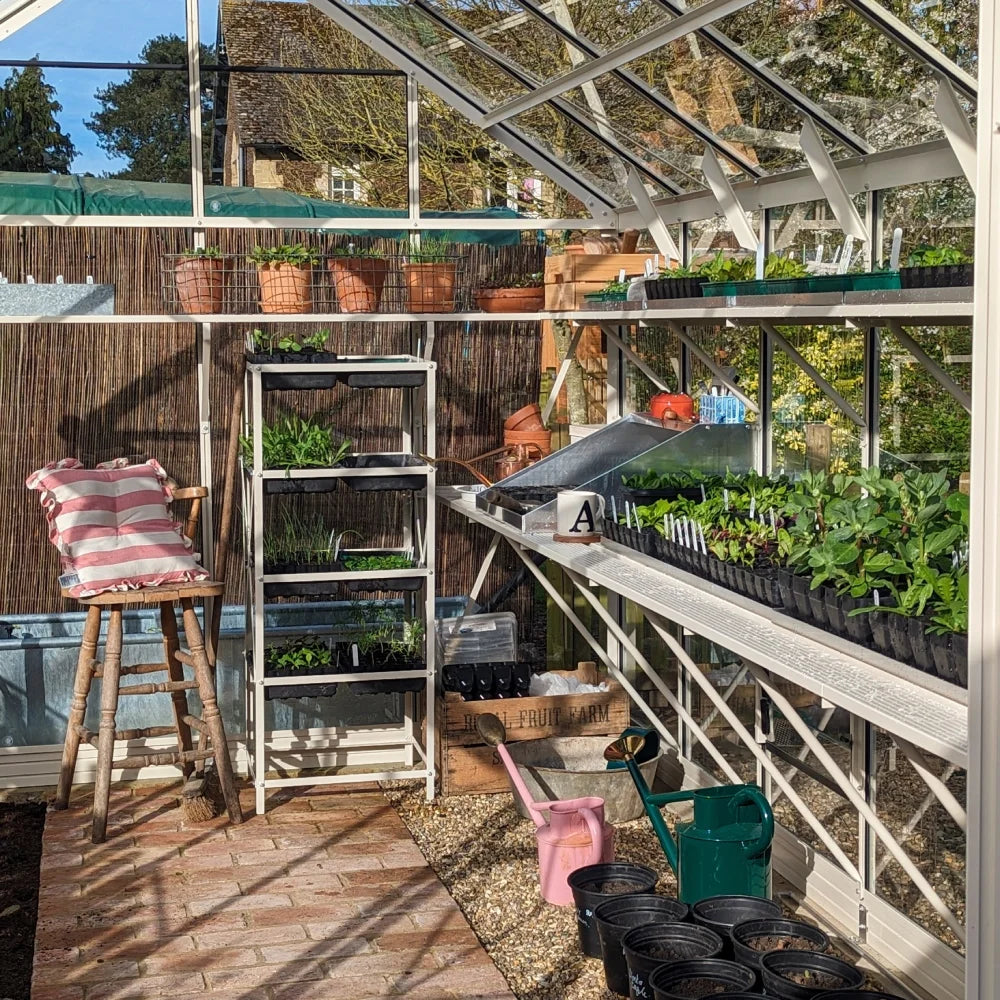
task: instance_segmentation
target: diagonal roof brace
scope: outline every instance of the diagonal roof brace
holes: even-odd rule
[[[870,234],[854,205],[849,192],[821,138],[817,129],[810,119],[805,119],[800,135],[800,145],[809,165],[845,235],[864,241],[870,239]]]
[[[0,0],[0,41],[4,40],[58,4],[61,0]]]
[[[665,222],[653,203],[641,179],[634,170],[630,170],[627,183],[629,191],[633,198],[634,203],[644,222],[658,250],[666,259],[667,265],[672,259],[682,264],[683,258],[673,239]]]
[[[977,143],[975,133],[950,83],[941,77],[934,106],[936,115],[941,124],[950,145],[974,194],[976,190],[977,159],[976,154]]]
[[[388,38],[383,31],[346,0],[308,0],[313,7],[336,22],[392,64],[416,77],[417,81],[473,122],[481,120],[484,108],[454,84],[412,55],[401,45]],[[599,224],[614,227],[616,220],[616,208],[608,194],[512,126],[498,125],[486,130],[487,134],[535,167],[580,201]]]
[[[551,99],[584,83],[649,53],[700,28],[750,5],[754,0],[707,0],[701,5],[666,24],[660,25],[610,50],[605,54],[559,76],[535,89],[530,93],[509,101],[484,116],[480,123],[484,127],[502,122]]]
[[[749,222],[745,211],[714,154],[710,149],[706,149],[702,162],[702,169],[708,185],[724,215],[740,246],[746,249],[756,249],[760,240]]]

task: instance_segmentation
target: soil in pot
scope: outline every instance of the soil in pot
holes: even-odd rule
[[[258,277],[260,288],[260,304],[262,313],[279,313],[294,314],[307,313],[312,310],[312,267],[280,262],[258,265]]]
[[[811,924],[795,920],[765,918],[742,922],[733,926],[731,933],[734,959],[759,972],[762,955],[773,951],[788,950],[826,952],[829,947],[829,939],[825,933]]]
[[[453,312],[455,303],[455,291],[457,267],[454,261],[429,263],[404,263],[402,267],[408,294],[408,309],[414,313],[436,313]]]
[[[645,866],[623,862],[611,862],[582,867],[569,875],[568,882],[573,894],[577,917],[577,927],[582,951],[587,957],[602,958],[601,946],[594,911],[609,896],[628,893],[645,894],[652,892],[658,877],[654,870]]]
[[[377,312],[389,269],[388,261],[378,257],[360,257],[334,256],[328,262],[328,269],[336,291],[338,304],[341,311],[351,313]]]
[[[690,913],[689,905],[669,897],[663,897],[651,894],[631,894],[614,898],[600,904],[595,910],[594,916],[599,934],[607,986],[613,992],[627,997],[629,991],[627,966],[621,940],[629,930],[651,924],[664,924],[684,921]]]
[[[761,976],[766,993],[781,1000],[812,1000],[824,992],[836,989],[851,989],[860,987],[864,981],[864,975],[854,967],[832,956],[815,953],[789,950],[772,952],[761,957]]]
[[[654,1000],[687,1000],[693,998],[716,996],[727,991],[752,989],[756,981],[756,973],[737,963],[714,958],[671,963],[660,968],[650,976],[649,983]]]
[[[685,923],[643,925],[626,933],[621,941],[628,972],[630,996],[634,998],[652,998],[652,991],[648,981],[654,972],[665,964],[688,960],[714,958],[721,953],[723,946],[721,937],[710,929]]]
[[[478,307],[484,312],[539,312],[544,307],[544,286],[533,287],[490,289],[482,289],[475,294],[475,300]]]
[[[224,260],[220,258],[200,257],[192,257],[179,262],[175,269],[175,282],[178,304],[180,312],[190,314],[201,313],[220,314],[223,310],[223,305],[225,281]]]
[[[704,899],[692,905],[692,918],[695,923],[713,930],[721,937],[724,943],[723,957],[732,957],[732,947],[731,932],[734,925],[753,919],[777,919],[783,915],[779,904],[771,900],[759,897],[740,895],[721,895]]]

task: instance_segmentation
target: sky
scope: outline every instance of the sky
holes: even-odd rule
[[[183,37],[185,32],[185,0],[62,0],[57,5],[5,40],[0,41],[0,61],[38,58],[42,60],[79,61],[135,62],[147,40],[161,34],[176,34]],[[56,98],[63,107],[58,119],[63,132],[69,135],[78,153],[71,166],[73,173],[91,172],[98,175],[124,167],[124,161],[111,159],[96,145],[96,137],[82,123],[100,107],[93,94],[110,82],[121,82],[129,74],[107,70],[45,69],[45,80],[56,89]],[[200,0],[199,21],[203,41],[211,45],[215,42],[218,0]],[[0,80],[7,78],[12,70],[0,65]]]

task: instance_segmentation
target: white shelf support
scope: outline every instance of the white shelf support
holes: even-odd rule
[[[715,155],[711,149],[707,148],[700,164],[707,183],[718,205],[722,210],[728,223],[740,246],[746,249],[756,250],[758,243],[758,237],[748,219],[747,214]]]
[[[867,242],[870,235],[864,222],[854,205],[849,191],[812,120],[807,118],[803,122],[799,139],[799,144],[816,179],[845,235]]]
[[[942,78],[939,83],[934,106],[936,116],[974,194],[976,190],[976,172],[977,166],[975,133],[966,115],[952,86],[946,79]]]
[[[671,235],[665,220],[653,202],[642,179],[634,168],[628,170],[627,186],[637,210],[641,216],[658,250],[665,258],[665,266],[669,267],[671,260],[683,263],[681,253]]]
[[[905,348],[952,397],[968,412],[972,413],[972,397],[932,358],[924,350],[916,341],[902,326],[899,320],[893,319],[888,319],[885,324]]]

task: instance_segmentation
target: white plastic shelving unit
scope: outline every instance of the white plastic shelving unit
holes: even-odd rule
[[[428,800],[434,795],[434,690],[436,663],[435,622],[435,387],[436,363],[411,355],[348,357],[331,364],[247,364],[246,427],[253,443],[253,466],[244,469],[244,510],[250,580],[247,615],[248,751],[257,814],[264,813],[267,788],[405,779],[425,780]],[[412,616],[421,619],[424,629],[423,669],[267,677],[263,667],[268,635],[264,608],[267,585],[383,579],[409,581],[420,579],[420,589],[405,599]],[[351,571],[269,574],[264,572],[265,508],[269,496],[268,483],[284,480],[335,480],[335,487],[370,478],[418,477],[423,484],[417,489],[405,488],[410,499],[402,523],[403,547],[414,550],[416,567],[402,570]],[[398,375],[419,373],[421,384],[401,387],[400,452],[354,454],[346,461],[360,460],[365,466],[272,470],[263,468],[261,435],[265,376],[272,374]],[[287,749],[288,733],[278,738],[266,727],[266,688],[285,685],[307,686],[423,680],[423,739],[421,735],[420,700],[413,692],[405,692],[402,725],[382,730],[360,727],[293,741],[293,749]],[[349,767],[336,771],[287,777],[270,776],[271,765],[279,756],[282,770],[305,769],[309,764],[299,746],[312,757],[319,751],[381,750],[399,756],[398,764],[374,769]],[[379,497],[381,490],[358,492],[358,498]],[[336,387],[309,390],[323,394],[336,391]],[[379,391],[379,387],[364,387],[352,391]]]

